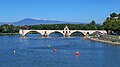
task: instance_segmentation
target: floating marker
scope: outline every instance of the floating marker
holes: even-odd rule
[[[56,52],[56,49],[53,49],[53,52]]]
[[[77,57],[79,54],[78,50],[75,54]]]
[[[49,47],[50,49],[50,44]]]
[[[17,51],[14,50],[13,52],[15,53]]]

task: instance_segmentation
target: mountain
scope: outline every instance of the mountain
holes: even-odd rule
[[[68,22],[64,21],[50,20],[43,20],[35,19],[28,18],[15,22],[14,22],[9,23],[15,25],[20,26],[29,25],[33,25],[46,24],[80,24],[80,22]],[[7,24],[5,23],[0,23],[3,24]],[[84,22],[84,24],[85,24],[85,23]]]
[[[14,22],[13,25],[32,25],[45,24],[60,24],[65,23],[63,21],[59,21],[51,20],[41,20],[35,19],[28,18],[24,19],[20,21]]]

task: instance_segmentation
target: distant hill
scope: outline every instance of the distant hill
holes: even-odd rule
[[[15,22],[5,23],[7,22],[0,23],[0,25],[3,24],[11,24],[19,26],[28,25],[33,25],[46,24],[80,24],[80,22],[68,22],[64,21],[50,20],[41,20],[35,19],[28,18]],[[83,24],[85,24],[84,22]]]
[[[32,25],[45,24],[62,24],[64,22],[60,21],[48,20],[40,20],[28,18],[24,19],[20,21],[15,22],[12,24],[17,25]]]

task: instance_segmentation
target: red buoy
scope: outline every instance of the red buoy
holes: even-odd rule
[[[75,54],[75,55],[79,55],[79,54],[78,50]]]
[[[56,49],[53,49],[53,52],[56,52]]]

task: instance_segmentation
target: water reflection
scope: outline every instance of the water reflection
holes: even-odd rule
[[[26,39],[26,36],[21,36],[20,39],[23,40],[21,39]]]

